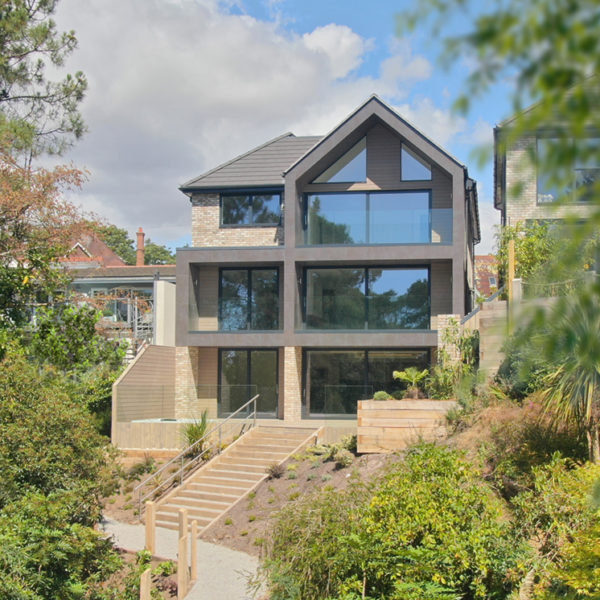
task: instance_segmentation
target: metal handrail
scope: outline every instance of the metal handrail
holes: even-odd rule
[[[463,325],[473,317],[480,311],[483,304],[489,303],[493,301],[501,295],[505,291],[505,286],[503,285],[493,294],[484,300],[481,305],[477,306],[476,308],[466,315],[461,319],[460,324]]]
[[[221,454],[223,437],[223,429],[226,424],[243,410],[253,404],[253,408],[242,422],[251,417],[252,423],[248,431],[256,426],[257,410],[257,400],[260,394],[257,394],[225,419],[206,433],[198,440],[186,448],[141,482],[134,489],[134,497],[138,495],[138,515],[141,519],[144,502],[149,498],[158,498],[171,488],[172,484],[179,478],[179,485],[183,484],[184,478],[189,475],[199,467],[208,453],[209,457],[216,445],[216,454]],[[166,479],[161,480],[161,475],[171,469],[177,462],[180,466],[172,472]],[[215,434],[216,432],[216,441],[203,449],[204,443]],[[150,491],[143,493],[144,489],[153,481],[158,481]],[[200,452],[196,452],[195,448],[203,448]]]

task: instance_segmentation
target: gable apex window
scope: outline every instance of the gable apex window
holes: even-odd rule
[[[221,193],[220,200],[221,226],[245,227],[258,226],[276,226],[280,224],[281,212],[281,193],[256,192],[258,193]]]
[[[432,179],[432,175],[431,166],[422,159],[415,153],[403,144],[402,143],[401,158],[401,181],[427,181]]]
[[[312,181],[314,183],[345,183],[366,182],[366,156],[367,152],[366,145],[366,137],[364,137],[340,158],[336,161],[320,175]]]

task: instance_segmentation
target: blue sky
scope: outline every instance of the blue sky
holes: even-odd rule
[[[492,207],[492,165],[479,168],[471,153],[474,148],[491,143],[493,126],[510,114],[509,89],[498,86],[493,93],[477,101],[466,119],[452,114],[451,105],[461,89],[472,63],[466,56],[446,71],[438,65],[439,43],[426,27],[400,39],[396,34],[396,16],[412,2],[304,0],[85,0],[61,0],[56,18],[59,28],[74,28],[80,45],[67,64],[67,70],[83,69],[91,83],[82,110],[90,131],[65,158],[90,171],[90,180],[74,200],[132,234],[141,225],[152,240],[174,247],[189,241],[190,216],[188,199],[176,189],[179,184],[287,130],[300,135],[326,133],[372,93],[377,93],[407,119],[467,165],[479,188],[483,241],[476,251],[483,254],[492,250],[493,225],[500,220]],[[455,32],[467,22],[462,15],[448,21],[446,31]]]

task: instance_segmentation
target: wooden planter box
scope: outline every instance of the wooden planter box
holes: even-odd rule
[[[385,401],[365,400],[358,402],[357,452],[362,453],[370,453],[389,452],[401,449],[421,439],[426,440],[433,440],[446,434],[445,419],[446,413],[457,405],[455,401],[421,400],[389,400]]]

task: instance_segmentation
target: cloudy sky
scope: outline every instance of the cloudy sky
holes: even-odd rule
[[[509,102],[501,93],[477,103],[468,118],[454,117],[449,109],[470,67],[467,57],[448,72],[437,66],[438,45],[425,30],[403,39],[395,35],[395,16],[412,3],[382,0],[278,0],[61,0],[55,19],[60,29],[75,29],[80,45],[67,63],[67,70],[83,70],[90,84],[82,110],[89,132],[64,158],[90,171],[90,180],[76,199],[84,208],[133,233],[141,225],[152,240],[175,248],[190,240],[189,200],[177,189],[181,183],[287,130],[299,135],[325,134],[372,93],[377,93],[399,113],[467,165],[471,176],[478,181],[483,240],[477,253],[492,251],[494,225],[500,220],[492,206],[492,164],[479,168],[472,156],[472,149],[492,141],[492,127],[510,113]]]

